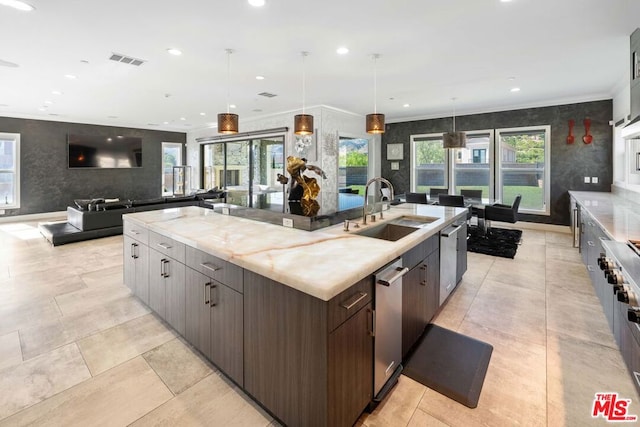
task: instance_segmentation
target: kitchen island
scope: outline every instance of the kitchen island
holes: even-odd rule
[[[339,225],[312,232],[298,230],[220,214],[203,208],[190,207],[124,215],[124,252],[125,282],[134,293],[266,409],[287,425],[352,425],[372,399],[373,345],[375,326],[374,272],[400,257],[409,271],[403,284],[403,355],[409,349],[438,308],[439,268],[439,231],[456,221],[465,222],[467,209],[405,204],[384,212],[386,222],[402,217],[431,218],[415,231],[396,241],[388,241],[357,234],[379,225],[382,221],[346,231]]]

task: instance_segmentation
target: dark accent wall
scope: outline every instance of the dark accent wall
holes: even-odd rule
[[[21,209],[6,210],[6,215],[16,215],[63,211],[77,199],[104,197],[126,199],[141,199],[161,196],[161,167],[162,161],[161,142],[187,143],[185,133],[73,123],[0,117],[0,131],[21,134],[20,163]],[[102,136],[122,135],[142,138],[142,167],[126,169],[68,169],[67,138],[68,133]]]
[[[524,221],[566,225],[570,223],[568,190],[585,191],[610,191],[613,177],[612,142],[612,129],[608,122],[612,119],[612,99],[583,103],[460,116],[456,118],[456,130],[465,131],[544,125],[551,125],[550,182],[550,216],[521,214],[520,220]],[[452,130],[452,117],[388,124],[382,139],[382,176],[390,180],[399,194],[410,191],[410,135],[446,132]],[[405,156],[400,163],[400,170],[391,170],[391,161],[386,160],[386,145],[392,143],[403,143]],[[582,138],[584,131],[583,121],[587,116],[592,120],[591,131],[593,142],[588,145],[583,143]],[[571,146],[565,142],[568,132],[568,122],[571,118],[577,123],[574,129],[575,141]],[[599,177],[599,184],[584,184],[584,176]]]

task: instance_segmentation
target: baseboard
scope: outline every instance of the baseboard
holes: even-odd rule
[[[8,216],[0,217],[0,223],[17,222],[23,222],[43,220],[51,220],[58,219],[62,220],[66,219],[67,215],[67,211],[60,211],[58,212],[51,212],[31,214]]]
[[[491,221],[491,227],[510,228],[525,229],[541,231],[557,232],[560,233],[571,234],[571,228],[568,226],[555,225],[555,224],[538,223],[519,221],[514,224],[510,223],[506,223],[495,221]]]

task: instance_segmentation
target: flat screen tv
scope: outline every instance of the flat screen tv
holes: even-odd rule
[[[142,139],[137,137],[129,137],[120,135],[108,136],[91,136],[75,134],[68,134],[68,164],[69,168],[131,168],[142,167]]]

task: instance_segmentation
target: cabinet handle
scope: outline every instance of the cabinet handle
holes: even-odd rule
[[[173,247],[165,243],[157,243],[157,247],[158,246],[166,250],[168,250],[172,248]]]
[[[164,267],[169,265],[169,261],[166,259],[162,259],[161,262],[161,277],[168,278],[166,277],[170,277],[169,269]]]
[[[204,284],[203,292],[204,296],[204,304],[206,305],[210,304],[210,292],[209,295],[209,299],[207,299],[207,288],[209,288],[210,287],[212,283],[210,282],[208,282]]]
[[[211,283],[210,288],[211,289],[210,294],[210,305],[211,307],[215,307],[218,303],[218,292],[217,287],[219,287],[215,284]],[[214,295],[214,290],[216,290],[215,293]],[[215,300],[214,298],[215,295]]]
[[[341,302],[341,307],[346,308],[344,309],[349,310],[355,306],[361,301],[365,298],[366,298],[368,294],[366,293],[360,292],[356,295],[355,295],[346,301],[342,303]]]
[[[130,233],[135,235],[139,235],[141,233],[136,230],[132,229],[131,231],[130,229]]]
[[[428,285],[426,284],[428,284],[426,280],[422,280],[420,283],[421,285],[426,286]]]
[[[425,271],[427,270],[427,265],[424,264],[420,266],[420,270]]]
[[[139,258],[139,257],[136,253],[136,247],[139,245],[135,243],[132,243],[131,246],[131,253],[132,253],[131,257],[135,259]]]
[[[375,336],[375,311],[371,309],[367,309],[367,312],[370,313],[370,316],[367,316],[367,331],[370,336],[373,337]],[[371,327],[368,327],[370,323]]]
[[[218,267],[208,262],[203,262],[205,263],[201,263],[200,266],[209,270],[213,272],[215,272],[221,269],[221,267]]]

